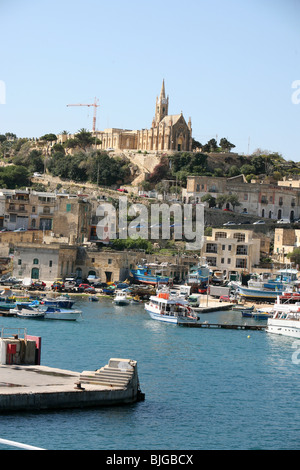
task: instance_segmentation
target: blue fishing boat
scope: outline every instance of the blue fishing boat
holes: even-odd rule
[[[71,309],[73,305],[75,302],[75,300],[72,300],[69,296],[65,295],[67,296],[62,296],[55,298],[46,298],[41,301],[41,304],[47,307],[54,307],[66,309]]]
[[[199,264],[196,266],[192,267],[188,274],[188,276],[186,280],[187,284],[191,286],[206,286],[207,283],[210,277],[211,273],[210,269],[208,265],[203,265]]]
[[[260,288],[252,288],[240,285],[238,288],[238,292],[240,296],[246,299],[257,300],[266,300],[275,301],[277,297],[283,294],[283,290],[270,289]]]
[[[157,270],[158,266],[155,266],[155,269],[149,268],[151,267],[144,265],[146,266],[139,266],[135,269],[131,270],[132,275],[135,281],[139,283],[146,284],[154,285],[159,284],[168,284],[169,280],[169,277],[162,274],[162,270],[161,265]]]

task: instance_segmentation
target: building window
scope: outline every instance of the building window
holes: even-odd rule
[[[236,254],[239,255],[247,255],[248,253],[248,247],[244,245],[238,245],[236,250]]]
[[[108,259],[108,264],[112,264],[112,259]]]
[[[52,267],[52,260],[49,260],[49,267]]]
[[[66,204],[66,212],[70,212],[71,210],[71,204]]]
[[[216,232],[215,235],[215,240],[218,240],[220,238],[227,238],[227,233],[225,232]]]
[[[20,259],[18,259],[18,265],[21,265],[22,264],[22,260]]]
[[[36,258],[33,259],[33,264],[39,264],[39,260]]]
[[[32,213],[35,213],[36,208],[34,207],[36,206],[32,206]]]
[[[245,259],[236,259],[236,268],[243,268],[243,269],[247,268],[247,260]]]
[[[216,257],[206,257],[206,262],[207,260],[208,265],[212,266],[216,266],[217,265],[216,262]]]
[[[217,253],[217,244],[209,243],[207,243],[206,248],[206,252],[209,253]]]
[[[238,242],[244,242],[245,240],[245,234],[243,233],[234,233],[233,237],[235,240],[236,238]]]

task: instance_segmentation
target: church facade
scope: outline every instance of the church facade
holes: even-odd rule
[[[182,114],[168,115],[169,102],[169,98],[165,93],[165,84],[163,79],[160,95],[156,97],[155,115],[150,129],[134,130],[118,129],[114,128],[96,132],[96,137],[102,141],[101,148],[106,149],[111,148],[115,150],[131,150],[153,152],[192,151],[192,133],[191,118],[186,122]]]

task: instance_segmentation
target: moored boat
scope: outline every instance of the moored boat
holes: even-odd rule
[[[67,295],[63,295],[56,298],[44,298],[41,302],[41,304],[47,307],[54,307],[66,309],[71,309],[75,302],[76,301],[72,299]]]
[[[158,265],[148,266],[139,266],[135,269],[131,270],[132,275],[135,281],[142,284],[148,284],[152,285],[163,284],[168,284],[169,280],[169,277],[162,274],[162,268]]]
[[[149,302],[145,304],[145,309],[149,314],[152,319],[164,322],[167,322],[176,324],[180,321],[184,321],[195,322],[199,319],[197,315],[193,312],[192,308],[188,306],[188,301],[180,297],[176,296],[172,296],[167,292],[160,292],[156,295],[150,297]]]
[[[28,307],[24,307],[16,312],[16,316],[21,318],[34,319],[43,319],[45,316],[45,312],[32,308]]]
[[[74,321],[78,320],[81,316],[82,312],[81,310],[72,309],[72,308],[68,309],[51,306],[50,306],[45,309],[46,310],[39,309],[44,312],[44,317],[45,319],[54,320],[61,320]]]
[[[114,300],[113,301],[115,305],[117,305],[124,306],[129,304],[130,302],[130,301],[127,296],[127,293],[123,290],[117,290],[115,294]]]
[[[290,309],[285,311],[281,309],[276,310],[272,318],[268,318],[267,326],[266,331],[270,333],[292,337],[296,338],[300,338],[300,310],[299,306],[297,311],[294,309]]]

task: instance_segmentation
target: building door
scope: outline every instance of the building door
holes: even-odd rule
[[[34,279],[39,279],[39,268],[32,268],[31,273],[31,278]]]
[[[106,279],[106,283],[107,283],[111,282],[112,278],[112,272],[105,272]]]
[[[278,220],[282,218],[282,212],[280,208],[278,211]]]

